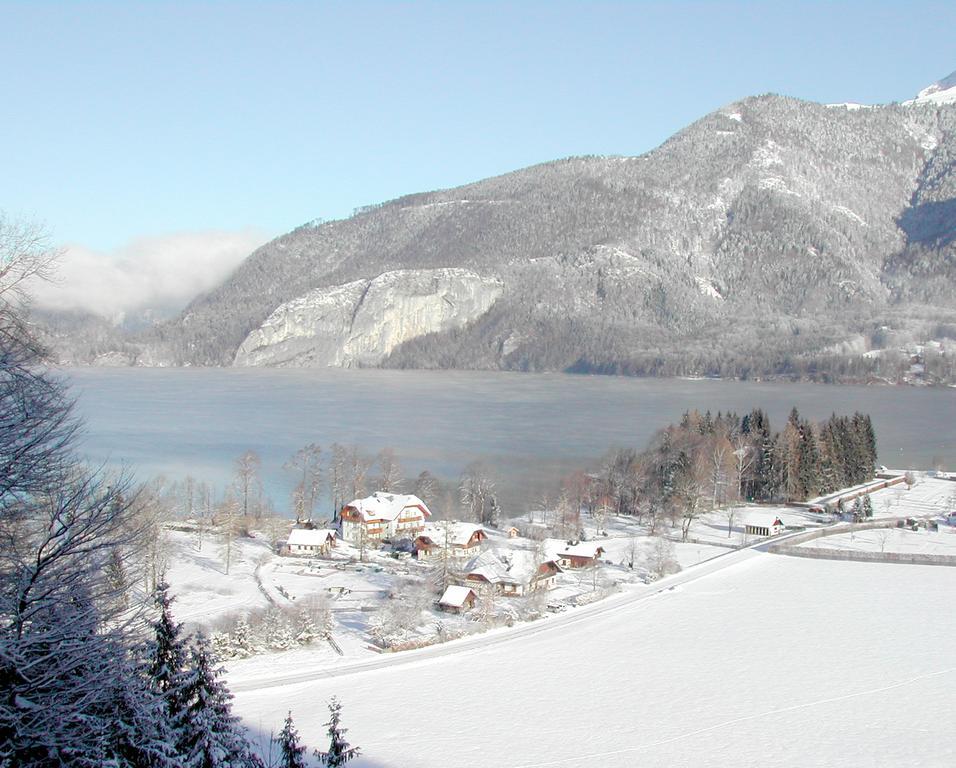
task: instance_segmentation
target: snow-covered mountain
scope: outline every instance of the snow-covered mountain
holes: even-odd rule
[[[908,105],[913,104],[949,104],[956,103],[956,70],[947,77],[921,90],[915,99],[903,103]]]
[[[222,285],[194,300],[182,314],[122,350],[130,362],[196,365],[381,365],[411,367],[566,370],[659,374],[758,375],[785,372],[849,346],[868,346],[873,336],[901,328],[927,334],[956,332],[956,105],[939,101],[940,94],[956,93],[950,76],[920,101],[866,108],[834,107],[773,95],[746,98],[707,115],[641,157],[578,157],[547,163],[453,189],[415,194],[362,209],[346,220],[305,225],[257,249]]]

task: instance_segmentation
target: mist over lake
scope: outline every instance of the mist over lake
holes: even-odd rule
[[[281,468],[293,452],[307,443],[355,445],[372,454],[387,446],[393,448],[410,480],[425,468],[445,480],[456,478],[469,463],[481,460],[495,474],[506,514],[517,513],[566,472],[595,465],[610,447],[644,447],[655,431],[679,419],[687,409],[746,412],[756,406],[768,411],[773,428],[781,428],[792,406],[813,420],[858,410],[871,414],[876,429],[880,462],[896,468],[930,468],[935,462],[956,470],[956,390],[900,387],[864,387],[708,380],[651,379],[545,374],[319,369],[82,369],[63,370],[85,424],[81,449],[91,462],[128,466],[142,480],[161,473],[173,479],[189,475],[222,488],[231,480],[235,458],[250,448],[261,454],[266,491],[281,512],[288,512],[288,493],[293,481]]]

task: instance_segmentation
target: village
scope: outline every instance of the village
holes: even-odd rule
[[[435,520],[427,505],[416,495],[380,492],[347,503],[333,521],[299,520],[275,546],[259,531],[238,545],[231,573],[224,574],[215,552],[195,550],[191,535],[181,530],[169,533],[176,551],[167,574],[177,596],[177,617],[210,633],[221,658],[233,661],[279,652],[301,655],[311,664],[336,664],[340,660],[417,648],[573,610],[623,590],[652,589],[658,579],[742,548],[770,544],[772,551],[806,557],[922,562],[956,561],[956,475],[884,471],[871,481],[795,505],[743,504],[704,513],[685,530],[679,525],[655,531],[627,516],[580,516],[573,538],[557,538],[542,512],[506,520],[494,527],[456,520]]]

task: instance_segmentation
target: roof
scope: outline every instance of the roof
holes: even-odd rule
[[[473,589],[462,586],[453,585],[447,587],[439,601],[440,604],[459,608],[463,607],[469,595],[476,596]]]
[[[752,516],[747,518],[744,522],[746,526],[753,526],[769,528],[776,526],[782,526],[784,525],[779,516],[772,517],[768,515],[762,516]]]
[[[558,571],[562,570],[552,561],[536,562],[532,553],[525,550],[516,549],[512,550],[489,550],[476,556],[465,566],[466,575],[481,577],[493,584],[501,583],[526,584],[530,583],[535,576],[538,568],[542,565],[550,563]]]
[[[580,557],[592,559],[599,557],[598,550],[604,551],[604,548],[597,543],[593,542],[580,542],[574,545],[564,547],[558,554],[559,557]]]
[[[391,521],[396,519],[404,509],[411,507],[420,508],[426,518],[432,515],[425,504],[419,497],[409,494],[397,494],[382,492],[375,492],[371,496],[349,502],[346,506],[356,511],[366,522],[370,520],[384,520]]]
[[[484,533],[482,527],[475,524],[453,521],[446,523],[428,524],[419,536],[428,538],[436,545],[444,546],[446,539],[453,546],[466,546],[476,532]]]
[[[334,530],[326,529],[304,529],[296,528],[291,531],[288,538],[288,545],[297,545],[301,546],[310,545],[324,545],[330,536],[334,539],[336,534]]]

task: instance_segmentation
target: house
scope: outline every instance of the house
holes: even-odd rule
[[[287,544],[287,548],[290,555],[327,555],[335,545],[336,537],[336,531],[328,529],[313,529],[295,528],[290,532]]]
[[[514,526],[510,526],[506,531],[508,538],[516,538],[520,536],[520,532],[518,528]]]
[[[482,589],[492,588],[496,594],[508,596],[518,596],[552,588],[556,577],[563,570],[553,559],[538,563],[530,552],[523,550],[507,550],[505,551],[487,551],[472,559],[465,567],[464,585],[474,588],[479,594]]]
[[[447,547],[448,556],[458,559],[467,559],[480,553],[481,543],[487,539],[487,535],[481,527],[477,525],[452,521],[447,521],[442,523],[427,525],[413,542],[417,558],[423,561],[440,558]]]
[[[366,498],[353,500],[342,508],[341,516],[342,537],[353,544],[360,544],[364,539],[378,541],[395,538],[414,537],[424,529],[426,520],[431,514],[424,502],[418,496],[377,492]]]
[[[764,537],[771,536],[775,536],[781,533],[786,528],[779,517],[775,517],[772,522],[767,516],[760,518],[751,518],[745,522],[745,534],[749,536],[760,536]]]
[[[463,613],[473,608],[477,598],[475,591],[469,587],[454,585],[450,585],[445,591],[438,602],[439,608],[444,611],[454,613]]]
[[[595,543],[579,542],[572,545],[567,546],[557,554],[557,562],[562,568],[577,569],[591,567],[598,564],[605,551],[603,547]]]

